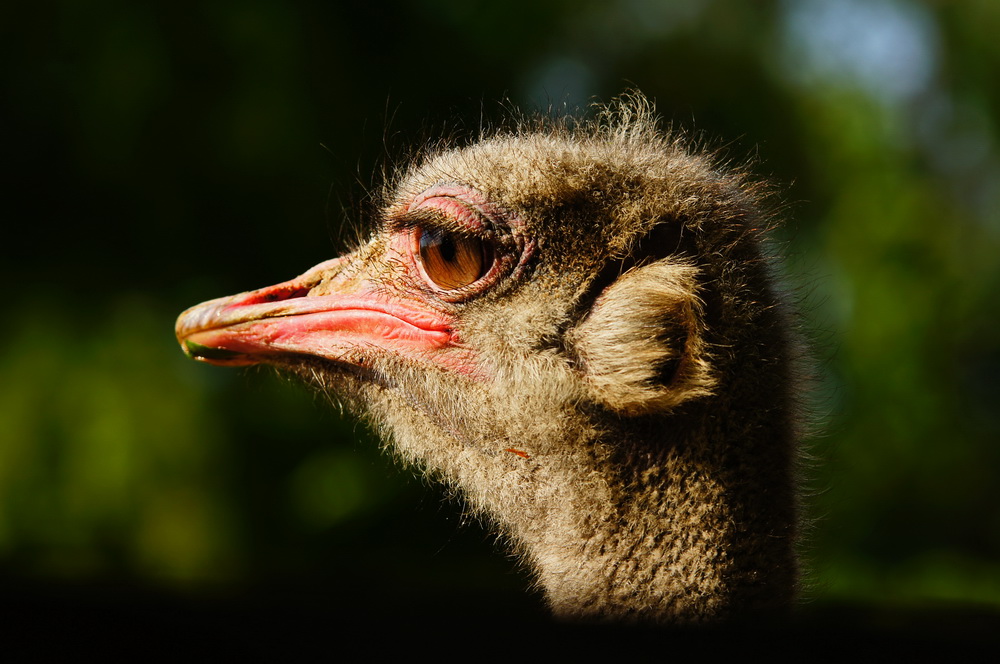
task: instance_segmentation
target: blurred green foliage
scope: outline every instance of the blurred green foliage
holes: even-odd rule
[[[2,499],[0,506],[0,547],[28,571],[70,575],[95,574],[109,565],[124,565],[136,572],[182,578],[196,576],[209,566],[224,570],[232,558],[229,501],[213,499],[211,467],[217,464],[228,432],[220,426],[196,389],[190,388],[163,346],[149,342],[161,335],[160,320],[143,301],[127,300],[118,304],[98,330],[80,332],[54,302],[25,321],[8,347],[13,351],[5,355],[0,417],[4,425],[4,444],[0,451]]]
[[[0,339],[0,572],[8,577],[102,579],[157,585],[248,585],[263,579],[307,583],[342,575],[368,578],[381,588],[468,585],[517,591],[525,583],[477,529],[456,528],[462,509],[390,465],[373,437],[297,387],[264,371],[228,372],[186,361],[171,337],[177,312],[205,299],[283,280],[336,253],[363,223],[369,192],[410,146],[454,127],[471,131],[504,115],[504,98],[519,106],[582,105],[634,86],[655,99],[667,122],[718,140],[731,159],[760,158],[754,169],[783,188],[790,220],[778,239],[815,359],[817,434],[811,441],[808,559],[814,598],[896,603],[943,599],[1000,605],[1000,160],[997,142],[1000,113],[1000,5],[990,0],[947,3],[910,0],[743,2],[732,0],[477,3],[468,1],[139,3],[63,0],[0,9],[4,94],[0,100],[8,208],[2,267],[9,288]]]

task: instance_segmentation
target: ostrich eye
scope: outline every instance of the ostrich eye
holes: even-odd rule
[[[453,290],[472,284],[488,272],[494,260],[492,246],[487,242],[479,238],[455,234],[444,231],[431,229],[418,231],[419,256],[426,275],[437,287],[446,290]]]

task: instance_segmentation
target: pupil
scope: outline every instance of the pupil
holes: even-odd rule
[[[448,263],[454,263],[456,258],[457,248],[453,238],[450,234],[442,234],[437,235],[438,246],[440,254],[443,260]]]

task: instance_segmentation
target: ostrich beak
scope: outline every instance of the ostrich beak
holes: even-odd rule
[[[451,317],[435,309],[426,301],[404,294],[389,292],[357,270],[348,277],[344,268],[355,258],[349,255],[319,264],[295,279],[266,288],[205,302],[182,313],[176,322],[176,335],[185,353],[194,359],[216,365],[237,366],[271,362],[295,356],[312,356],[360,366],[373,355],[382,352],[404,357],[426,359],[453,366],[458,358],[449,353],[434,353],[458,345]]]

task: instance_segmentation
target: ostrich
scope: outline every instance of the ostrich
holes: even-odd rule
[[[601,108],[591,120],[523,120],[513,129],[496,130],[465,147],[432,150],[389,185],[371,240],[346,255],[321,263],[289,282],[200,304],[181,314],[175,332],[185,352],[194,359],[225,367],[269,363],[336,394],[354,410],[367,415],[404,458],[457,489],[531,567],[554,614],[564,619],[675,623],[715,621],[750,612],[781,611],[792,605],[797,587],[795,457],[798,436],[793,344],[785,308],[773,284],[764,235],[772,220],[764,205],[764,189],[683,140],[658,128],[652,104],[635,94]]]

